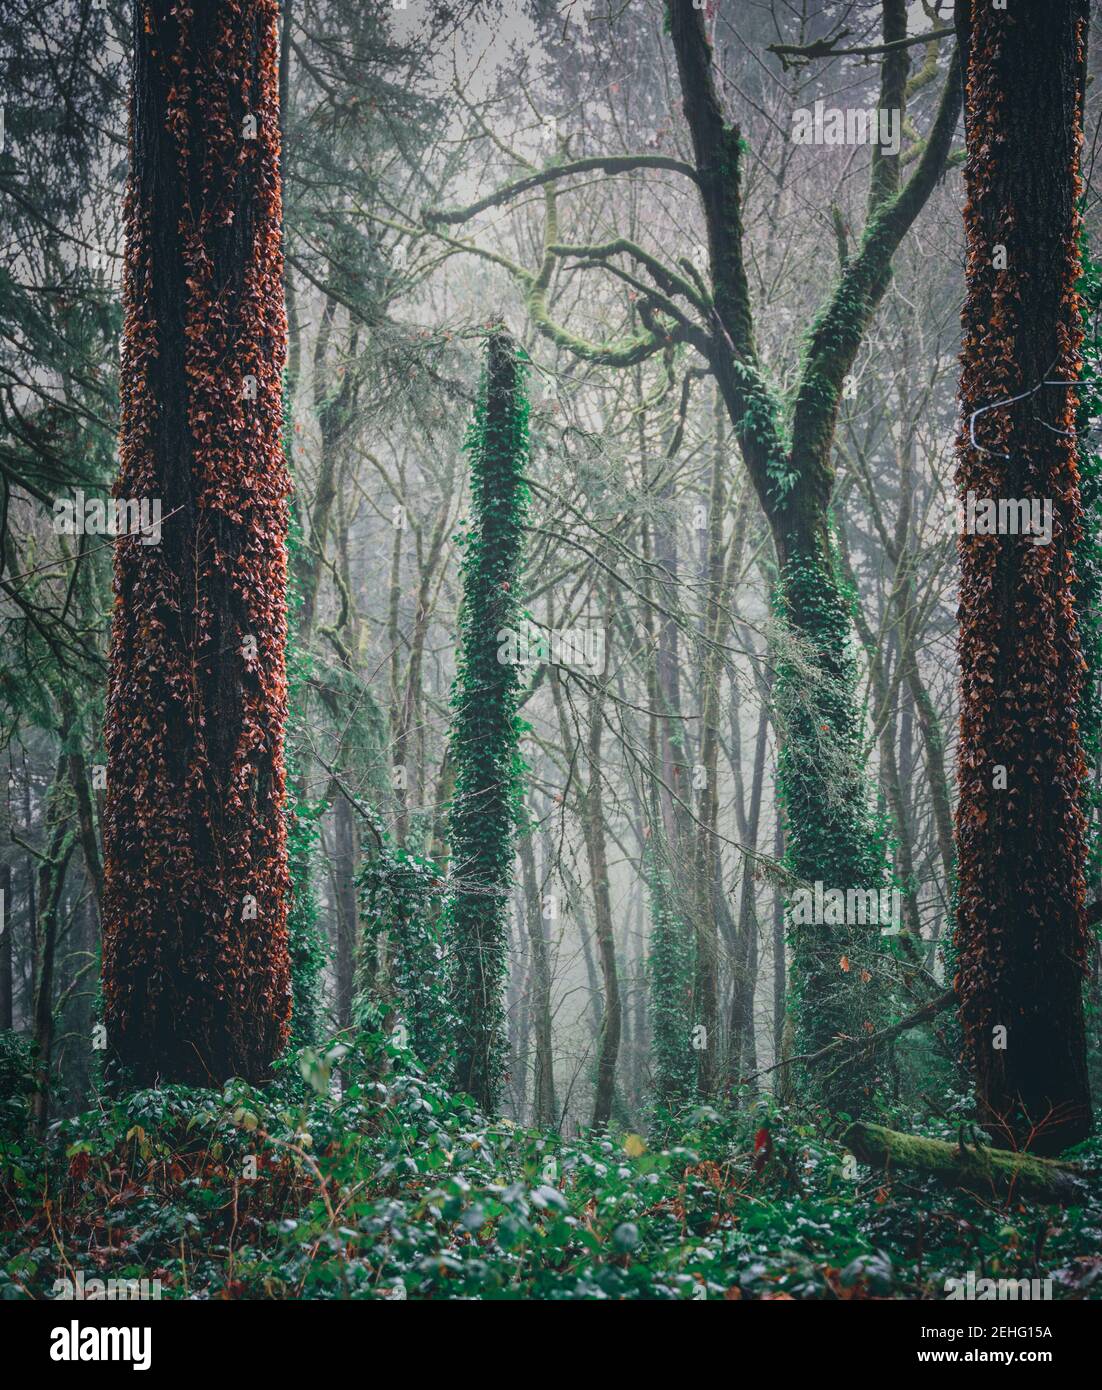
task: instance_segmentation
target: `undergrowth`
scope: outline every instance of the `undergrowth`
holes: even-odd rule
[[[100,1100],[96,1107],[53,1126],[44,1144],[28,1136],[26,1089],[18,1059],[6,1054],[1,1150],[0,1296],[55,1298],[65,1278],[158,1279],[163,1299],[311,1298],[794,1299],[942,1298],[949,1277],[1052,1278],[1054,1298],[1095,1298],[1102,1289],[1102,1239],[1102,1200],[1067,1210],[1015,1204],[1001,1209],[923,1181],[857,1170],[842,1149],[789,1110],[692,1107],[660,1118],[651,1135],[612,1133],[571,1140],[480,1116],[467,1097],[452,1095],[420,1074],[412,1057],[380,1034],[361,1034],[351,1043],[297,1053],[265,1089],[230,1081],[222,1091],[169,1087]],[[945,1137],[950,1126],[909,1117],[910,1128]],[[1087,1144],[1077,1156],[1090,1169],[1102,1165],[1102,1149]]]

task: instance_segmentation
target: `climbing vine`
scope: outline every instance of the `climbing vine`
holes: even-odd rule
[[[967,295],[963,313],[957,482],[960,496],[1045,499],[1053,517],[1049,543],[1023,535],[962,535],[960,543],[961,723],[959,745],[957,980],[966,1057],[974,1076],[981,1119],[998,1143],[1056,1153],[1091,1129],[1081,992],[1087,942],[1084,908],[1086,848],[1083,788],[1086,774],[1079,728],[1084,665],[1077,625],[1074,561],[1089,558],[1081,549],[1083,514],[1076,457],[1075,385],[1080,365],[1084,308],[1079,297],[1079,157],[1082,121],[1077,99],[1085,30],[1070,6],[1046,15],[1025,10],[1010,24],[996,11],[973,6],[968,47],[966,201]],[[1005,95],[1038,69],[1052,75],[1031,94],[1028,113]],[[1037,166],[1050,171],[1043,191],[1026,186]]]
[[[695,967],[694,933],[676,908],[669,870],[652,846],[645,855],[644,870],[652,922],[649,955],[647,964],[652,1034],[651,1057],[655,1098],[659,1105],[668,1106],[691,1100],[696,1091],[696,1066],[690,1038],[693,1014],[692,998]]]
[[[289,879],[284,794],[287,472],[281,441],[283,370],[286,340],[281,229],[277,0],[195,7],[147,0],[138,7],[131,123],[131,175],[127,194],[119,497],[159,499],[164,520],[159,544],[131,535],[116,545],[114,612],[106,728],[108,779],[105,810],[104,993],[109,1050],[134,1079],[210,1084],[232,1075],[262,1079],[287,1040],[291,1000],[287,923]]]
[[[297,507],[292,504],[288,540],[287,608],[288,612],[287,672],[288,688],[288,781],[294,792],[286,808],[289,865],[291,884],[288,925],[292,1002],[290,1045],[296,1049],[317,1042],[320,1023],[322,977],[329,954],[319,919],[319,903],[315,879],[320,820],[325,808],[323,801],[312,802],[299,790],[299,761],[304,755],[307,713],[307,693],[314,674],[314,661],[299,639],[298,623],[303,596],[294,560],[303,543]],[[289,401],[284,396],[284,451],[290,466],[291,415]]]
[[[1078,286],[1083,308],[1084,336],[1076,426],[1078,437],[1078,472],[1084,521],[1081,535],[1075,545],[1075,604],[1082,655],[1086,664],[1080,700],[1079,725],[1086,767],[1097,768],[1102,754],[1102,456],[1092,436],[1092,424],[1102,417],[1102,344],[1099,340],[1099,316],[1102,311],[1102,267],[1091,257],[1085,228],[1080,237],[1082,271]],[[1088,883],[1097,887],[1102,870],[1102,789],[1087,780],[1084,792],[1085,809],[1088,816]]]
[[[521,768],[517,711],[518,666],[499,658],[501,635],[519,624],[518,583],[527,497],[524,475],[528,454],[528,406],[518,348],[503,330],[491,332],[476,407],[466,446],[470,458],[472,515],[464,542],[459,652],[452,698],[455,789],[450,818],[451,865],[455,884],[448,907],[447,932],[457,1030],[455,1082],[487,1110],[494,1109],[503,1077],[505,1048],[503,995],[506,967],[508,889],[511,881]]]
[[[774,641],[777,664],[776,704],[783,735],[779,746],[778,789],[785,816],[787,866],[804,884],[839,889],[879,889],[885,885],[885,837],[868,810],[868,791],[860,760],[861,739],[856,697],[857,668],[851,645],[853,595],[845,589],[829,560],[790,560],[781,570],[776,605],[782,620]],[[792,955],[789,1007],[794,1013],[796,1054],[813,1053],[841,1034],[855,1036],[876,1030],[886,1007],[881,924],[802,922],[789,915],[788,940]],[[802,1078],[806,1093],[852,1115],[867,1112],[880,1061],[874,1053],[867,1066],[850,1065],[838,1076],[819,1068]]]
[[[353,1015],[359,1027],[374,1021],[386,1026],[399,1043],[412,1051],[427,1074],[439,1073],[451,1062],[455,1023],[449,997],[443,929],[443,886],[438,865],[392,844],[381,830],[377,850],[364,864],[357,879],[363,929],[361,977]]]

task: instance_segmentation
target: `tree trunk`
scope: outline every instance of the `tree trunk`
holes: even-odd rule
[[[452,742],[456,773],[450,836],[452,877],[460,881],[450,903],[448,931],[457,1024],[455,1083],[489,1113],[497,1107],[503,1076],[506,1044],[503,999],[506,970],[508,895],[513,869],[518,740],[516,712],[518,681],[517,664],[502,659],[503,634],[516,630],[519,620],[517,591],[522,552],[525,499],[522,481],[527,462],[527,409],[523,373],[514,341],[502,330],[491,333],[471,438],[472,516],[464,559],[460,654],[453,698],[454,719]]]
[[[51,1084],[54,1020],[54,981],[59,905],[74,838],[67,828],[67,818],[62,801],[67,756],[62,750],[47,803],[46,821],[47,839],[38,870],[38,920],[36,924],[37,958],[32,1026],[36,1057],[36,1087],[31,1108],[36,1130],[44,1130],[48,1119]]]
[[[141,0],[135,10],[130,183],[128,192],[119,497],[157,499],[163,511],[159,544],[129,535],[116,543],[116,594],[107,713],[108,782],[104,831],[104,987],[109,1049],[135,1082],[219,1083],[232,1074],[261,1081],[286,1041],[291,1000],[286,918],[289,887],[284,800],[287,473],[281,442],[285,317],[282,278],[277,0],[249,0],[236,7],[203,0],[183,9],[163,0]]]
[[[596,1089],[592,1121],[593,1128],[606,1128],[611,1117],[622,1022],[622,1014],[606,853],[602,792],[601,741],[603,696],[595,693],[589,708],[589,735],[588,744],[589,778],[584,797],[583,826],[594,904],[596,930],[603,988],[604,1004],[600,1034]]]
[[[1082,665],[1073,594],[1073,548],[1081,531],[1082,512],[1076,468],[1075,390],[1082,334],[1078,278],[1082,47],[1086,38],[1087,5],[1063,0],[1047,7],[1016,6],[1011,13],[961,2],[956,10],[966,74],[967,292],[964,317],[957,485],[965,499],[1037,499],[1052,507],[1049,543],[1025,534],[961,534],[961,727],[958,764],[958,984],[966,1054],[975,1078],[981,1120],[997,1144],[1053,1154],[1087,1135],[1091,1122],[1081,991],[1086,962],[1084,764],[1077,723]]]
[[[14,919],[12,892],[13,878],[11,860],[11,775],[6,776],[0,808],[0,836],[2,840],[0,870],[0,1030],[11,1030],[14,1025],[13,925]],[[9,770],[11,765],[9,752]]]
[[[507,998],[507,1016],[509,1031],[510,1078],[513,1101],[513,1114],[517,1123],[525,1124],[527,1113],[528,1060],[531,1038],[530,1014],[532,991],[532,978],[530,940],[522,918],[526,917],[526,907],[519,893],[514,895],[515,909],[510,927],[510,951],[509,987]],[[513,929],[515,925],[516,945],[513,945]]]
[[[12,871],[10,863],[5,860],[0,866],[0,1031],[13,1029],[13,997],[12,898]]]
[[[341,450],[350,421],[357,381],[352,364],[355,358],[357,336],[354,330],[348,349],[348,361],[339,370],[339,386],[334,386],[331,376],[338,375],[330,359],[336,303],[332,296],[326,296],[313,353],[313,402],[320,438],[318,477],[310,514],[310,534],[299,550],[297,567],[302,600],[298,620],[298,636],[304,647],[309,647],[316,620],[323,559],[328,541],[333,510],[337,497]]]
[[[338,791],[334,804],[334,839],[333,876],[337,932],[335,960],[336,974],[336,1012],[338,1028],[344,1029],[350,1025],[356,966],[358,923],[356,884],[358,851],[356,818],[347,797]]]
[[[718,835],[719,805],[718,771],[720,695],[724,669],[721,653],[729,632],[731,595],[728,586],[738,562],[734,556],[729,571],[725,566],[724,526],[726,502],[725,472],[727,465],[722,401],[716,392],[715,427],[709,507],[704,591],[707,597],[702,634],[699,763],[702,774],[693,847],[696,957],[694,997],[695,1019],[704,1029],[698,1054],[698,1087],[701,1097],[712,1098],[719,1080],[721,1040],[720,1017],[720,946],[716,886],[722,874]]]
[[[774,1062],[781,1059],[786,1012],[787,967],[783,896],[779,888],[774,888],[773,935],[773,1038]],[[773,852],[775,860],[780,862],[784,854],[784,841],[783,824],[778,810],[775,827]]]
[[[543,897],[537,880],[534,850],[530,836],[523,836],[519,846],[523,878],[527,925],[532,955],[532,1011],[535,1035],[535,1052],[533,1086],[533,1123],[540,1128],[553,1127],[557,1119],[553,1064],[550,951],[543,912]]]
[[[1023,1153],[1010,1153],[961,1141],[957,1144],[897,1132],[875,1124],[857,1122],[846,1131],[842,1142],[862,1162],[889,1172],[895,1168],[914,1169],[969,1192],[986,1202],[1002,1202],[1017,1196],[1044,1203],[1076,1205],[1085,1201],[1089,1188],[1073,1167]]]
[[[67,754],[67,768],[69,781],[75,798],[81,848],[97,914],[102,913],[103,873],[95,822],[94,808],[86,761],[80,754],[79,747],[72,747]],[[66,729],[72,730],[77,727],[77,714],[72,698],[62,691],[61,704]]]
[[[906,642],[906,634],[888,641],[886,652],[868,622],[858,602],[854,607],[856,625],[869,663],[869,681],[874,700],[873,726],[879,730],[880,782],[894,825],[898,848],[897,877],[903,886],[902,897],[904,923],[915,943],[920,941],[921,935],[914,867],[914,847],[897,755],[896,686],[888,677],[893,653]],[[847,552],[843,549],[843,562],[847,579],[852,589],[857,592],[857,584]],[[906,660],[905,653],[899,653],[898,660]]]
[[[33,1015],[33,1002],[36,985],[36,975],[38,958],[37,927],[38,920],[36,879],[37,875],[35,862],[31,854],[24,858],[24,871],[27,903],[26,916],[28,945],[24,992],[24,1007],[29,1014]],[[23,827],[25,832],[31,829],[33,803],[30,771],[24,750],[22,758],[23,784]],[[27,1007],[27,1001],[31,1001],[30,1008]]]
[[[394,779],[397,801],[395,837],[399,844],[404,844],[409,832],[410,807],[420,808],[422,801],[422,759],[415,756],[415,741],[420,741],[423,732],[421,708],[424,654],[430,626],[432,581],[443,558],[449,508],[446,502],[438,511],[426,558],[423,554],[419,536],[417,550],[420,561],[420,572],[404,691],[400,703],[394,691],[391,715]]]
[[[752,1073],[756,1068],[756,1041],[754,1037],[754,1003],[757,969],[757,936],[758,926],[755,908],[755,868],[753,860],[743,856],[737,936],[738,954],[735,963],[732,1002],[729,1022],[728,1063],[731,1080],[737,1082],[740,1076]],[[749,805],[746,817],[746,847],[753,852],[756,848],[761,808],[768,729],[768,706],[762,702],[755,745]]]

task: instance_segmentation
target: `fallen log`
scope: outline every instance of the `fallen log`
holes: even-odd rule
[[[987,1200],[1003,1201],[1015,1196],[1025,1197],[1046,1204],[1074,1205],[1086,1200],[1087,1184],[1080,1168],[1029,1154],[966,1144],[962,1139],[958,1144],[902,1133],[868,1122],[855,1122],[847,1129],[842,1142],[860,1162],[889,1172],[894,1168],[913,1169]]]

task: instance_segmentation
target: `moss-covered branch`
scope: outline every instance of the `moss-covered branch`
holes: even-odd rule
[[[1025,1153],[1008,1152],[961,1142],[957,1144],[907,1134],[870,1123],[856,1122],[849,1127],[842,1142],[863,1163],[887,1171],[897,1168],[915,1170],[986,1199],[1005,1200],[1016,1195],[1047,1203],[1071,1205],[1083,1202],[1087,1195],[1086,1181],[1075,1167]]]
[[[590,260],[605,260],[620,254],[627,255],[646,268],[662,292],[667,295],[685,297],[701,314],[709,314],[710,304],[689,279],[673,270],[630,239],[621,236],[609,242],[589,245],[554,244],[548,248],[554,255],[569,256]]]
[[[425,225],[430,228],[442,225],[456,225],[466,222],[491,207],[502,206],[527,192],[569,176],[591,172],[601,172],[611,175],[645,169],[662,169],[683,174],[695,182],[698,176],[691,166],[680,160],[662,155],[624,155],[620,156],[595,156],[554,164],[524,177],[507,183],[485,197],[465,206],[451,209],[429,209],[422,214]]]

